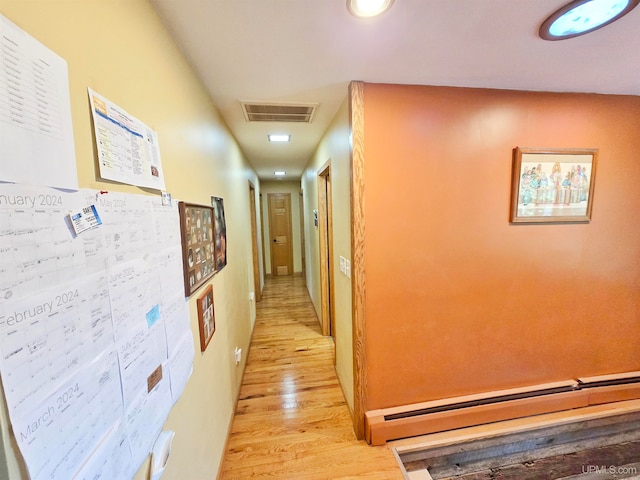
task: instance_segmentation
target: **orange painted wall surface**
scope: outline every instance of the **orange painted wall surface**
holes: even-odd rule
[[[640,369],[640,97],[526,92],[435,87],[365,84],[365,123],[366,341],[368,364],[367,410],[572,378]],[[512,151],[514,147],[599,148],[591,224],[509,225]]]

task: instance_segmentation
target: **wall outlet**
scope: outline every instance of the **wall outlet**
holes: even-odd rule
[[[242,359],[242,349],[238,347],[236,347],[235,350],[235,361],[236,365],[240,364],[240,363]]]
[[[350,261],[348,260],[346,260],[345,265],[345,275],[349,278],[351,278],[351,268]]]
[[[346,274],[346,259],[342,256],[340,256],[340,264],[339,262],[341,272]]]
[[[252,301],[255,299],[255,294],[254,292],[250,292],[249,295],[249,300]]]

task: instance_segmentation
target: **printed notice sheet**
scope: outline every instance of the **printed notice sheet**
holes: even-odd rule
[[[0,183],[0,372],[12,429],[32,480],[81,478],[92,479],[131,478],[149,454],[171,408],[184,389],[193,367],[194,343],[184,291],[177,204],[163,207],[161,198],[84,190],[68,193],[51,188]],[[92,218],[101,218],[101,223],[93,222],[78,234],[72,216],[90,207]]]
[[[78,182],[71,116],[67,65],[65,61],[0,14],[0,181],[52,186],[60,188],[78,189]]]
[[[94,126],[100,173],[101,178],[128,184],[161,190],[165,190],[165,185],[161,163],[157,134],[142,122],[97,93],[89,89],[89,94]]]

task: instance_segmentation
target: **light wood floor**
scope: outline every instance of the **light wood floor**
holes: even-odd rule
[[[220,476],[223,480],[257,478],[271,478],[281,480],[326,480],[349,479],[401,480],[403,476],[392,452],[388,446],[372,447],[355,439],[349,411],[336,376],[334,365],[334,346],[331,338],[321,336],[318,320],[301,277],[277,277],[267,280],[262,299],[257,305],[257,319],[237,408]]]

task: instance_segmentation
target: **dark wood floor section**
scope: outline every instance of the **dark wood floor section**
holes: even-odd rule
[[[519,464],[505,466],[454,477],[448,477],[444,480],[554,480],[582,479],[589,480],[638,479],[640,474],[640,442],[628,442],[621,444],[611,445],[562,455],[539,459]]]
[[[276,277],[267,280],[262,300],[257,307],[257,319],[238,404],[220,476],[224,480],[256,478],[271,478],[281,480],[320,480],[351,479],[402,480],[403,476],[389,447],[371,447],[355,438],[348,408],[339,385],[333,363],[333,339],[321,335],[318,320],[301,277]]]

